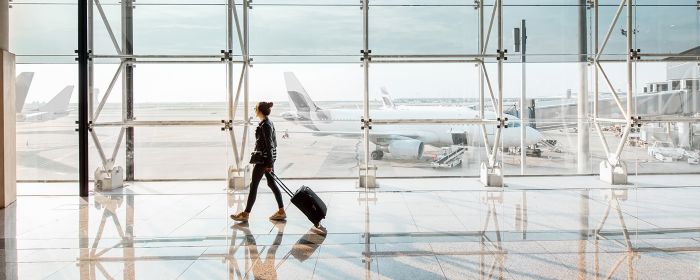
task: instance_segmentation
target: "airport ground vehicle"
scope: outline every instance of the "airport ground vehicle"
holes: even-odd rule
[[[434,168],[450,168],[461,165],[463,160],[462,159],[464,154],[467,149],[466,147],[457,147],[453,149],[451,148],[443,148],[443,154],[438,156],[431,164]]]
[[[669,161],[678,160],[684,157],[686,153],[685,149],[675,147],[671,142],[663,141],[655,141],[654,144],[647,149],[648,155],[653,157],[661,161]]]

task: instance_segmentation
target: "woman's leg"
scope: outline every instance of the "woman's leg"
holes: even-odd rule
[[[249,190],[245,212],[250,213],[254,204],[256,199],[258,186],[263,176],[265,167],[261,164],[256,164],[253,169],[252,179]]]
[[[267,184],[272,191],[274,195],[279,209],[285,208],[282,200],[282,196],[278,186],[277,186],[275,181],[273,177],[270,173],[265,173],[265,176],[267,180]]]

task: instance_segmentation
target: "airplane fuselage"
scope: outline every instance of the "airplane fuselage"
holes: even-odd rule
[[[373,125],[370,136],[374,133],[378,135],[405,135],[421,141],[425,144],[437,147],[443,147],[458,144],[464,144],[472,146],[483,146],[482,127],[477,124],[397,124]],[[306,127],[322,134],[327,131],[330,136],[335,132],[355,132],[360,131],[363,111],[356,109],[334,109],[326,110],[322,109],[317,111],[307,112],[295,112],[301,119],[301,124]],[[461,111],[452,107],[447,110],[415,108],[406,108],[391,110],[371,110],[370,115],[373,120],[393,120],[408,119],[419,120],[424,119],[428,120],[453,119],[478,119],[478,112],[467,108]],[[503,146],[520,146],[520,127],[513,126],[515,117],[508,116],[511,123],[509,127],[503,129],[502,136]],[[526,127],[526,142],[528,146],[534,144],[542,139],[541,134],[530,127]],[[489,143],[493,143],[497,129],[495,125],[489,124],[486,128]],[[379,145],[385,145],[382,137],[370,137],[371,141]],[[455,134],[466,134],[466,143],[458,143]],[[486,112],[487,118],[495,118],[493,112]]]

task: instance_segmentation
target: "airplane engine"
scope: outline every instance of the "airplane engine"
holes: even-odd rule
[[[405,158],[420,159],[422,156],[424,148],[424,145],[422,141],[414,140],[396,140],[391,142],[388,146],[388,152],[392,154],[394,157]]]

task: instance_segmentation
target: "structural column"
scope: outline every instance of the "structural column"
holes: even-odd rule
[[[78,77],[79,82],[78,89],[78,125],[79,137],[78,141],[79,149],[79,193],[81,197],[88,197],[88,192],[89,175],[88,138],[89,129],[88,110],[89,75],[88,66],[89,53],[88,46],[88,0],[79,0],[78,5]]]
[[[578,35],[579,71],[579,79],[577,105],[577,133],[578,137],[577,152],[577,172],[580,174],[588,173],[590,154],[590,130],[588,122],[588,114],[587,63],[588,59],[587,54],[587,20],[586,16],[587,4],[587,0],[579,0],[578,27]]]
[[[7,237],[13,237],[17,235],[16,218],[16,205],[10,205],[16,200],[16,152],[15,139],[16,135],[15,122],[15,90],[14,86],[15,76],[15,55],[9,52],[9,4],[7,0],[0,0],[0,91],[2,95],[0,99],[3,120],[0,132],[3,143],[0,147],[2,158],[0,172],[1,181],[0,192],[0,208],[3,208],[0,216],[3,220],[0,224],[0,236]],[[15,238],[3,238],[1,245],[4,250],[0,266],[0,275],[6,279],[18,279],[18,274],[17,266],[10,264],[17,261],[17,242]]]
[[[127,123],[134,120],[133,78],[134,66],[131,58],[125,58],[121,61],[124,62],[124,70],[122,78],[123,87],[122,88],[123,94],[122,102],[123,113],[122,111],[123,121]],[[133,55],[133,0],[123,0],[121,5],[122,19],[122,47],[123,55]],[[134,165],[134,127],[126,127],[125,148],[126,146],[126,180],[133,181],[135,172]]]
[[[526,102],[527,98],[526,89],[527,84],[526,67],[527,36],[526,25],[526,19],[521,19],[520,34],[521,70],[521,87],[520,110],[519,118],[520,116],[520,147],[521,175],[525,175],[526,163],[527,158],[526,153],[527,148],[526,141],[526,123],[528,115],[526,113]],[[516,52],[518,51],[516,47]]]
[[[16,147],[15,143],[16,131],[15,98],[15,56],[8,51],[9,47],[9,4],[7,0],[0,0],[0,90],[2,94],[2,103],[0,107],[3,119],[0,138],[4,142],[0,146],[0,154],[2,154],[2,161],[0,161],[0,189],[0,208],[5,208],[16,200]]]

